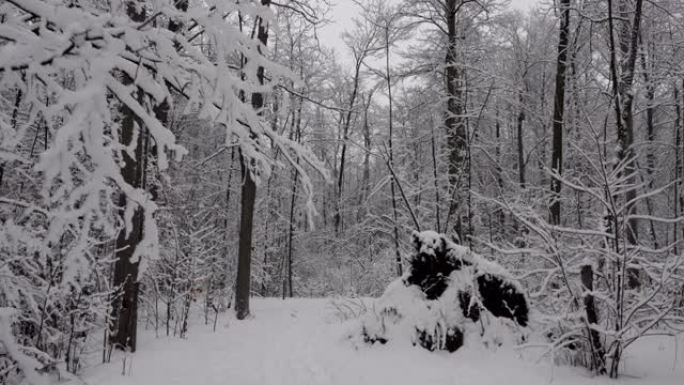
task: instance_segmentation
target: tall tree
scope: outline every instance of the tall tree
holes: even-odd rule
[[[392,26],[392,22],[394,18],[387,10],[382,17],[384,36],[385,64],[385,79],[387,87],[388,97],[388,122],[389,130],[388,135],[389,155],[389,168],[394,169],[393,126],[393,108],[392,85],[392,79],[390,63],[390,47],[391,43],[390,36]],[[402,276],[403,272],[403,267],[399,247],[399,233],[397,207],[395,188],[395,182],[394,175],[390,182],[391,196],[393,215],[393,226],[395,249],[395,260],[397,276]]]
[[[467,132],[465,116],[465,77],[461,60],[458,55],[459,45],[458,12],[466,1],[460,0],[445,0],[443,6],[444,18],[446,23],[447,41],[445,63],[445,79],[447,95],[447,104],[445,124],[448,136],[449,156],[448,169],[450,188],[452,189],[447,219],[455,215],[453,230],[462,240],[464,235],[461,224],[459,202],[462,197],[460,191],[460,179],[463,173],[466,158]]]
[[[138,274],[140,257],[134,258],[134,254],[143,237],[143,208],[139,206],[135,207],[132,218],[128,222],[124,210],[127,206],[127,196],[123,193],[119,194],[120,219],[123,224],[116,241],[115,264],[114,268],[113,285],[118,289],[113,299],[112,308],[112,330],[109,342],[119,348],[136,351],[137,329],[138,295]],[[133,149],[133,157],[129,152],[123,151],[123,157],[124,165],[121,170],[124,181],[134,188],[139,189],[145,186],[144,159],[147,155],[144,151],[145,126],[132,110],[124,104],[119,111],[122,117],[120,139],[122,145]],[[128,16],[135,22],[144,22],[146,15],[144,8],[138,8],[134,2],[126,2]],[[127,74],[121,74],[123,85],[132,85],[133,79]],[[137,102],[143,105],[144,101],[143,89],[137,89]]]
[[[615,103],[622,103],[620,115],[615,117],[618,122],[618,139],[619,145],[618,154],[619,160],[628,160],[628,166],[625,171],[630,175],[629,183],[634,187],[629,189],[624,196],[627,204],[627,214],[636,214],[636,205],[633,203],[637,195],[636,180],[636,162],[632,159],[635,155],[633,146],[634,142],[634,115],[633,106],[636,94],[632,88],[635,77],[635,68],[638,52],[643,0],[636,0],[632,23],[626,20],[621,23],[620,46],[622,57],[621,76],[618,89],[619,96]],[[638,221],[632,218],[628,221],[627,240],[632,245],[636,245],[638,238]],[[638,280],[633,269],[630,275],[630,286],[638,286]],[[625,17],[629,14],[623,10],[627,7],[626,0],[620,0],[621,17]]]
[[[134,258],[135,250],[143,238],[143,208],[139,206],[135,209],[128,228],[125,212],[121,210],[120,219],[124,225],[117,236],[113,284],[120,291],[113,297],[112,310],[112,324],[114,328],[110,343],[132,351],[136,350],[139,287],[138,276],[140,257]],[[133,157],[127,152],[122,153],[124,164],[121,173],[125,182],[135,188],[146,189],[148,160],[157,150],[156,146],[150,146],[151,138],[144,124],[128,106],[124,105],[121,109],[122,120],[120,138],[121,144],[134,149]],[[167,97],[161,100],[156,100],[153,110],[156,119],[168,128],[170,103]],[[126,3],[127,14],[132,21],[140,23],[145,22],[146,12],[144,7],[140,7],[132,0]],[[170,18],[168,25],[169,32],[178,33],[184,25],[176,18]],[[177,10],[184,12],[188,9],[188,0],[179,0],[174,3]],[[119,199],[119,207],[123,208],[127,206],[127,196],[121,192]],[[122,73],[122,83],[130,85],[134,81],[128,74]],[[137,98],[139,103],[144,104],[144,91],[138,87]],[[156,191],[152,189],[152,199],[156,199]],[[175,44],[176,51],[181,47]]]
[[[565,94],[566,70],[567,66],[570,20],[570,0],[561,0],[559,5],[561,14],[560,19],[558,49],[554,99],[553,126],[553,134],[552,159],[551,170],[558,175],[562,175],[563,145],[563,130],[564,116]],[[552,201],[550,209],[550,223],[557,225],[561,224],[561,182],[558,178],[552,177],[551,180]]]
[[[621,58],[619,68],[614,32],[615,19],[612,0],[608,0],[608,11],[610,54],[610,65],[611,81],[613,89],[614,106],[618,145],[617,154],[618,159],[626,164],[624,171],[627,175],[627,183],[631,186],[624,192],[625,212],[630,217],[624,230],[627,244],[633,246],[637,244],[638,236],[638,222],[635,217],[637,190],[636,181],[637,173],[634,147],[634,127],[633,106],[636,92],[632,89],[635,76],[635,68],[638,52],[643,0],[636,0],[633,21],[629,20],[625,0],[619,0],[618,8],[620,13],[620,26],[619,43]],[[639,286],[638,270],[633,267],[628,267],[628,287],[635,288]]]
[[[356,26],[355,31],[345,36],[347,46],[351,50],[353,57],[353,75],[351,89],[347,104],[347,110],[343,112],[342,118],[341,135],[342,144],[337,179],[336,202],[336,208],[334,216],[335,231],[338,232],[341,230],[343,222],[342,205],[345,169],[347,162],[347,151],[354,115],[362,79],[362,67],[369,54],[376,49],[375,45],[379,28],[371,23],[355,20]]]
[[[241,191],[241,206],[239,240],[238,261],[235,295],[235,310],[237,319],[241,320],[246,318],[250,313],[249,304],[251,285],[251,265],[253,222],[256,196],[256,180],[253,174],[254,170],[249,164],[249,160],[240,151],[240,162],[243,181]],[[257,37],[260,44],[258,49],[261,54],[261,48],[266,46],[268,38],[268,25],[262,16],[257,19],[258,28]],[[260,92],[254,92],[251,96],[252,107],[259,115],[264,105],[264,95]],[[260,85],[264,84],[264,66],[260,64],[257,68],[257,80]],[[270,6],[271,0],[261,0],[261,4],[266,7]]]

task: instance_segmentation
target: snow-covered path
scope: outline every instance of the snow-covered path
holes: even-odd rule
[[[112,358],[112,364],[94,366],[85,372],[84,379],[90,385],[369,385],[393,385],[464,384],[468,385],[541,384],[654,384],[681,385],[684,377],[684,362],[675,362],[675,344],[671,341],[658,341],[645,344],[637,350],[638,354],[628,353],[626,376],[616,382],[601,378],[593,378],[582,369],[554,367],[547,362],[536,363],[521,359],[516,351],[503,349],[495,352],[483,349],[462,349],[453,354],[428,352],[419,348],[392,345],[355,348],[345,337],[346,326],[335,320],[328,300],[297,299],[284,301],[276,299],[256,300],[252,304],[253,319],[238,322],[226,314],[219,322],[215,333],[210,326],[193,325],[187,340],[166,337],[155,339],[152,334],[143,332],[138,353],[133,356],[129,375],[122,376],[122,356]],[[684,356],[684,347],[679,347],[679,355]]]

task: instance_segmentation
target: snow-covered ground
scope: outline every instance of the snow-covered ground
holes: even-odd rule
[[[594,377],[581,368],[558,367],[545,360],[533,359],[534,354],[520,352],[512,348],[500,348],[494,351],[469,345],[452,354],[444,352],[432,353],[418,347],[398,345],[357,346],[346,338],[350,329],[349,323],[342,323],[335,315],[335,310],[329,299],[255,299],[252,303],[253,318],[245,321],[236,321],[228,313],[219,319],[216,333],[210,325],[196,324],[191,327],[188,339],[168,338],[155,338],[153,333],[141,331],[138,353],[128,358],[131,371],[122,377],[122,356],[113,357],[110,364],[93,366],[82,377],[89,385],[328,385],[393,385],[462,384],[470,385],[541,384],[677,384],[684,385],[684,338],[679,338],[679,345],[672,339],[651,338],[633,346],[628,350],[622,377],[617,381]]]

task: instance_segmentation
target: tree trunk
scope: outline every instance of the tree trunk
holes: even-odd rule
[[[449,157],[448,173],[450,187],[452,191],[449,205],[448,218],[456,214],[456,219],[452,230],[462,239],[462,235],[458,203],[460,199],[458,180],[463,168],[465,160],[467,139],[464,118],[463,75],[459,68],[457,53],[457,43],[456,14],[461,2],[457,0],[446,0],[445,6],[447,29],[447,52],[445,62],[445,70],[447,97],[447,111],[445,123],[448,137]]]
[[[336,211],[334,217],[335,231],[338,232],[342,230],[342,209],[343,185],[346,160],[347,142],[349,138],[349,132],[351,125],[351,121],[353,113],[353,108],[357,97],[361,72],[361,68],[364,53],[361,53],[359,57],[356,58],[355,71],[352,93],[350,97],[348,108],[349,108],[343,122],[342,143],[339,171],[337,185],[337,190]]]
[[[253,221],[256,193],[256,185],[249,162],[240,151],[240,161],[243,180],[241,191],[241,208],[237,273],[235,295],[235,306],[236,316],[239,321],[250,315],[249,303],[251,284],[251,264]],[[268,35],[268,28],[263,19],[258,19],[258,39],[263,46],[267,45]],[[260,93],[253,93],[251,100],[253,108],[258,111],[264,106],[264,96]],[[260,84],[264,84],[264,67],[260,65],[257,69],[257,77]],[[261,0],[261,5],[270,6],[270,0]]]
[[[363,129],[364,150],[362,182],[362,189],[359,201],[359,205],[363,205],[364,200],[367,198],[370,191],[370,167],[371,145],[372,145],[370,124],[368,115],[372,99],[373,92],[370,91],[364,108]]]
[[[294,249],[295,218],[294,219],[297,191],[297,183],[299,174],[298,170],[295,169],[293,173],[291,195],[290,203],[289,222],[288,247],[287,266],[287,294],[291,299],[293,296],[293,263]],[[299,144],[301,137],[301,118],[303,101],[300,98],[297,112],[297,116],[295,126],[294,140]],[[295,161],[299,164],[299,158]],[[285,292],[283,290],[283,297],[285,296]]]
[[[643,0],[636,0],[633,22],[630,31],[624,0],[620,2],[621,17],[623,18],[620,36],[620,48],[622,55],[621,70],[621,76],[618,81],[613,33],[612,0],[609,0],[609,24],[611,39],[611,68],[614,92],[616,96],[615,104],[618,144],[617,156],[621,161],[628,160],[625,171],[629,176],[627,183],[633,187],[636,183],[636,165],[632,146],[634,142],[633,120],[633,109],[634,93],[632,89],[638,48]],[[638,238],[638,220],[631,219],[627,222],[626,237],[628,245],[636,245]],[[625,202],[630,202],[625,211],[628,216],[636,213],[636,206],[634,202],[637,194],[636,188],[632,188],[625,193]],[[640,286],[638,274],[638,269],[632,267],[628,269],[628,288],[635,289]]]
[[[655,100],[655,86],[651,78],[652,64],[652,54],[655,48],[652,40],[648,47],[649,59],[647,63],[646,57],[647,53],[642,52],[641,60],[644,82],[646,86],[646,98],[647,102],[646,113],[646,118],[647,138],[649,145],[647,155],[647,164],[646,171],[648,175],[647,190],[652,191],[654,187],[654,171],[656,166],[655,143],[655,115],[656,111]],[[654,220],[649,220],[649,233],[654,249],[659,249],[658,240]],[[647,208],[647,214],[652,217],[654,212],[653,205],[650,197],[646,197],[645,201]]]
[[[591,369],[596,371],[599,374],[606,374],[605,361],[605,352],[602,345],[599,332],[591,327],[598,327],[598,317],[595,305],[594,297],[592,293],[593,289],[593,270],[591,264],[581,265],[581,282],[584,288],[583,300],[586,314],[588,327],[589,340],[591,345],[591,357],[592,355]]]
[[[495,132],[496,146],[495,150],[496,160],[496,175],[497,185],[499,190],[498,194],[500,198],[503,193],[504,189],[503,170],[501,166],[502,159],[501,154],[501,126],[499,116],[499,111],[498,106],[496,110]],[[498,208],[499,231],[503,231],[505,223],[505,212]]]
[[[117,236],[116,245],[113,286],[118,289],[112,304],[112,332],[110,343],[116,347],[134,352],[136,348],[136,335],[138,291],[138,274],[139,260],[132,260],[135,251],[143,236],[143,223],[144,215],[141,207],[135,207],[133,216],[130,222],[130,227],[126,227],[125,208],[129,202],[125,193],[120,193],[119,197],[120,217],[124,225]],[[130,109],[123,107],[120,138],[122,146],[129,147],[133,146],[132,140],[136,141],[133,159],[126,151],[122,151],[124,166],[121,171],[124,181],[135,188],[141,188],[143,184],[143,140],[144,136],[141,124]]]
[[[517,139],[519,179],[519,184],[521,188],[525,188],[526,181],[525,174],[524,149],[523,124],[524,124],[525,116],[523,108],[523,104],[522,92],[519,98],[520,104],[520,110],[518,114],[517,121]]]
[[[293,174],[291,195],[289,219],[288,249],[287,264],[287,294],[291,299],[293,296],[293,283],[292,285],[293,277],[293,241],[295,229],[294,218],[296,200],[298,172],[296,169]],[[286,295],[283,291],[283,297]]]
[[[235,295],[235,309],[237,319],[241,320],[246,318],[250,313],[249,306],[249,302],[251,282],[251,253],[252,243],[253,221],[256,193],[256,184],[247,161],[240,151],[240,162],[243,182],[241,190],[241,210],[239,239],[238,262]]]
[[[633,105],[634,93],[632,89],[634,77],[634,70],[637,57],[638,41],[641,20],[642,0],[636,0],[633,23],[630,31],[625,1],[620,0],[619,6],[621,22],[620,37],[620,50],[622,55],[621,66],[621,75],[618,80],[617,59],[614,34],[614,22],[612,0],[608,0],[608,16],[610,59],[610,70],[613,92],[618,143],[617,156],[620,161],[626,162],[625,171],[627,178],[626,184],[633,187],[624,193],[625,211],[625,216],[633,215],[636,211],[635,199],[636,195],[636,168],[632,146],[634,141],[633,126]],[[624,320],[623,315],[624,287],[637,290],[640,286],[639,269],[629,265],[627,258],[623,258],[616,266],[621,275],[626,275],[624,281],[618,279],[616,310],[618,317],[615,327],[616,331],[622,330]],[[629,246],[637,245],[638,231],[636,219],[631,219],[624,225],[626,242],[622,255],[627,255]],[[617,340],[613,351],[610,372],[610,377],[616,377],[618,373],[618,366],[622,355],[623,347],[622,341]],[[618,235],[617,222],[619,218],[613,218],[615,225],[615,234]]]
[[[431,128],[431,149],[433,172],[433,180],[435,191],[435,211],[436,229],[438,233],[441,233],[441,226],[440,219],[441,215],[440,210],[440,197],[439,192],[438,171],[438,167],[436,153],[436,151],[434,123],[431,118],[430,124]]]
[[[564,107],[565,101],[565,75],[567,64],[569,34],[570,14],[570,0],[560,0],[561,16],[558,49],[555,93],[554,100],[552,161],[551,170],[562,175],[562,165],[563,143],[562,137],[563,133]],[[551,177],[552,203],[550,209],[550,222],[555,225],[560,225],[561,207],[560,203],[562,183],[558,179]]]
[[[679,124],[678,127],[678,147],[676,151],[679,155],[679,162],[677,166],[679,178],[680,178],[678,183],[679,193],[676,198],[679,203],[679,216],[684,215],[684,140],[683,135],[684,137],[684,78],[681,79],[681,99],[677,104],[677,111]],[[682,229],[682,235],[684,238],[684,226]]]
[[[679,85],[674,81],[673,88],[673,96],[675,108],[674,136],[675,138],[675,182],[673,186],[674,190],[674,208],[673,217],[679,217],[682,213],[682,200],[681,195],[683,184],[682,178],[684,175],[684,168],[682,162],[682,128],[684,121],[683,110],[684,100],[680,100],[679,95]],[[674,254],[678,256],[678,222],[673,223],[673,234]],[[684,80],[681,85],[684,87]]]
[[[137,332],[138,282],[139,259],[132,259],[136,249],[143,237],[143,227],[144,215],[142,207],[136,206],[130,222],[130,227],[126,227],[125,209],[128,203],[127,196],[123,193],[119,194],[120,219],[124,225],[117,236],[116,245],[113,285],[117,290],[117,294],[113,298],[112,307],[110,344],[115,347],[133,352],[136,350]],[[142,123],[128,107],[122,105],[121,112],[120,141],[124,148],[135,147],[132,158],[126,150],[121,152],[124,164],[120,172],[125,182],[135,188],[144,188],[144,183],[144,139],[146,134]],[[132,21],[141,22],[145,19],[145,9],[138,11],[133,3],[127,3],[127,14]],[[124,84],[129,85],[134,82],[128,75],[122,74]],[[138,89],[136,97],[143,105],[142,90]]]
[[[389,23],[387,20],[385,27],[386,75],[386,79],[388,90],[389,136],[388,140],[389,148],[389,164],[393,169],[393,104],[391,82],[390,62],[389,51]],[[399,242],[398,217],[395,190],[395,180],[393,175],[390,183],[392,207],[393,211],[393,226],[395,253],[395,259],[397,276],[401,276],[403,273],[403,269],[399,246]]]

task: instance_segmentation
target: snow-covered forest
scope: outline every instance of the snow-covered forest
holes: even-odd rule
[[[523,10],[499,0],[0,0],[0,385],[71,383],[78,384],[287,384],[616,383],[676,384],[684,377],[684,167],[684,3],[680,0],[544,0]],[[332,26],[345,32],[334,43],[328,42]]]

